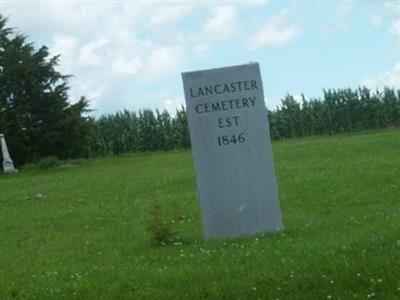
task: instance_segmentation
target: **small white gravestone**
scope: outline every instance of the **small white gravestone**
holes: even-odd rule
[[[2,153],[3,161],[3,165],[4,173],[13,173],[17,172],[17,169],[14,168],[14,165],[12,160],[9,154],[5,139],[4,134],[0,134],[0,140]]]
[[[280,208],[273,162],[266,107],[264,101],[263,88],[258,62],[243,65],[200,71],[182,73],[192,147],[196,171],[199,197],[201,205],[204,233],[206,239],[233,237],[276,231],[282,228]]]

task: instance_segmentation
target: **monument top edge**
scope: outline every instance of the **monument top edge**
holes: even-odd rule
[[[259,63],[257,62],[248,62],[250,63],[246,63],[237,65],[231,65],[223,67],[219,67],[206,69],[197,70],[182,72],[182,76],[184,76],[199,72],[210,71],[215,71],[225,69],[235,68],[240,67],[250,66],[254,65],[259,66]]]

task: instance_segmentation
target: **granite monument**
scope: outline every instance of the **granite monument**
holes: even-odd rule
[[[282,228],[280,208],[270,140],[266,106],[264,102],[263,87],[258,62],[241,65],[207,70],[182,73],[192,148],[197,178],[198,194],[200,201],[205,239],[235,237],[276,231]]]
[[[9,154],[9,153],[5,139],[4,134],[0,134],[0,141],[2,154],[3,160],[3,167],[4,173],[13,173],[17,172],[17,169],[15,169],[13,162]]]

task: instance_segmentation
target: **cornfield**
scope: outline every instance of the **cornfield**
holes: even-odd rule
[[[295,100],[294,96],[287,94],[275,110],[268,110],[270,133],[272,139],[281,139],[312,136],[326,135],[367,130],[373,130],[400,126],[400,90],[389,88],[372,91],[364,86],[357,89],[332,89],[324,90],[322,99],[316,98],[308,99],[303,95],[300,100]],[[172,116],[166,111],[158,111],[146,110],[135,112],[124,111],[90,120],[91,126],[88,147],[88,156],[101,156],[116,155],[131,152],[158,151],[165,151],[190,147],[190,141],[187,122],[186,110],[182,107],[176,111],[176,116]]]

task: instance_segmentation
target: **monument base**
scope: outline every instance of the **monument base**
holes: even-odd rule
[[[6,160],[8,161],[3,161],[3,167],[4,173],[9,174],[13,174],[18,172],[18,171],[14,166],[13,162],[10,160]]]

